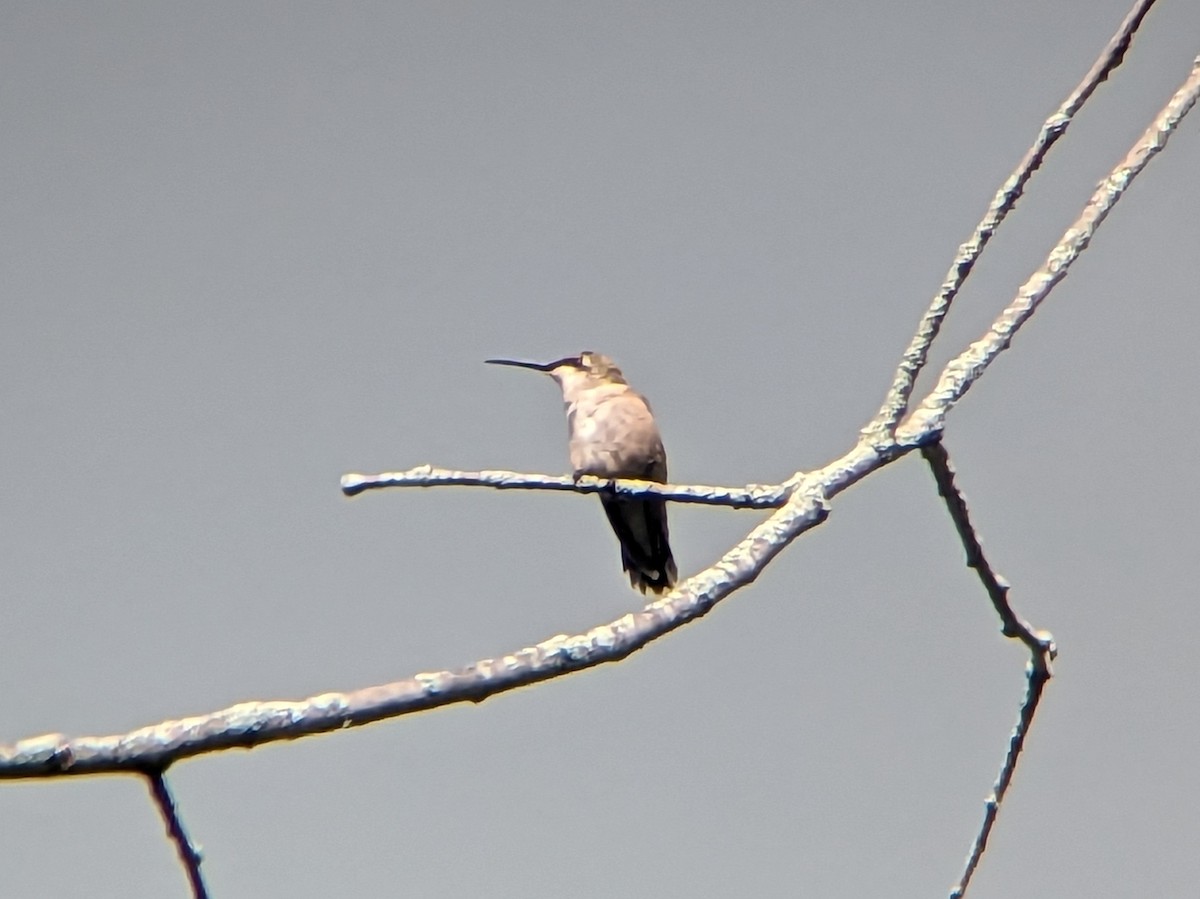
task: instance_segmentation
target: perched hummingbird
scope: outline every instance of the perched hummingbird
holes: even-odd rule
[[[487,363],[528,368],[549,374],[561,388],[568,420],[569,454],[575,477],[590,475],[605,478],[628,478],[664,483],[667,479],[667,463],[661,437],[647,400],[629,387],[622,373],[609,357],[587,350],[581,354],[543,364],[491,358]],[[658,594],[670,588],[677,580],[677,568],[669,546],[666,502],[658,497],[625,498],[601,494],[602,505],[621,546],[623,569],[629,573],[631,584],[643,593],[648,589]]]

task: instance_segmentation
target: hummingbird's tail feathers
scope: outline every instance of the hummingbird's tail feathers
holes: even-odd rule
[[[659,499],[624,499],[602,496],[602,504],[621,546],[622,563],[625,571],[629,573],[631,585],[644,594],[648,589],[658,595],[671,588],[677,580],[677,568],[670,548],[666,514],[666,503]]]
[[[633,560],[623,550],[622,555],[623,566],[629,575],[632,587],[644,594],[649,590],[656,595],[660,595],[673,587],[677,579],[677,569],[673,558],[668,557],[660,569],[649,569],[641,566]]]

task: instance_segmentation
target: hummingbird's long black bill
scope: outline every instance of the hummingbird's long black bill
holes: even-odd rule
[[[505,359],[487,359],[484,363],[525,368],[545,372],[551,371],[558,363],[549,363],[545,364]]]

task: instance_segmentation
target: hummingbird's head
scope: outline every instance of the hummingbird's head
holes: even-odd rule
[[[573,397],[583,390],[604,384],[627,384],[622,372],[608,356],[592,351],[584,351],[578,355],[564,358],[547,363],[533,363],[502,359],[489,359],[488,363],[528,368],[549,374],[560,386],[565,397]]]
[[[566,367],[584,373],[591,380],[604,383],[614,383],[625,384],[626,382],[622,373],[611,358],[593,351],[584,351],[579,356],[559,361]]]

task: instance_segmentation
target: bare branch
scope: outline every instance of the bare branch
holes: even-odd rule
[[[478,486],[507,489],[566,491],[588,494],[594,493],[617,494],[630,496],[653,495],[676,502],[730,507],[738,509],[774,509],[783,505],[792,489],[792,481],[777,485],[747,485],[743,487],[662,484],[630,479],[609,479],[587,476],[577,478],[522,473],[503,470],[488,470],[472,472],[435,468],[429,465],[421,465],[403,472],[388,472],[372,475],[349,473],[340,478],[344,495],[354,496],[367,490],[393,487]]]
[[[987,333],[947,364],[934,388],[900,428],[899,443],[907,444],[932,431],[940,432],[945,415],[967,391],[997,356],[1009,346],[1011,339],[1058,282],[1065,278],[1071,265],[1088,245],[1095,232],[1135,178],[1164,146],[1179,122],[1200,97],[1200,59],[1196,59],[1189,76],[1124,158],[1100,184],[1077,220],[1068,229],[1042,265],[1019,290],[1014,300],[998,316]]]
[[[853,450],[816,472],[798,472],[781,485],[749,485],[743,488],[664,485],[635,481],[557,478],[503,471],[462,472],[420,467],[407,472],[345,476],[342,489],[349,495],[384,487],[466,484],[504,489],[532,489],[661,496],[672,501],[776,510],[716,563],[641,610],[576,636],[560,635],[510,655],[345,693],[326,693],[305,700],[243,703],[211,714],[165,722],[114,736],[69,738],[55,733],[0,747],[0,780],[131,771],[146,776],[198,896],[204,896],[198,854],[186,837],[161,773],[174,761],[204,753],[302,737],[466,701],[479,702],[493,695],[592,666],[618,661],[707,611],[755,578],[793,539],[827,518],[829,501],[843,490],[916,447],[923,448],[967,552],[968,562],[978,573],[1009,636],[1022,640],[1030,652],[1027,692],[985,815],[954,896],[962,896],[982,856],[1033,720],[1056,650],[1050,634],[1035,631],[1008,606],[1007,584],[988,566],[940,439],[946,415],[1000,353],[1081,252],[1124,190],[1160,148],[1200,94],[1200,60],[1189,78],[1119,166],[1103,182],[1075,224],[984,335],[949,364],[919,408],[904,418],[914,382],[954,295],[995,228],[1079,104],[1120,61],[1131,35],[1150,3],[1139,3],[1089,77],[1075,104],[1048,122],[1026,161],[1001,190],[971,243],[964,244],[945,284],[914,337],[883,408]]]
[[[971,523],[965,498],[955,484],[955,473],[944,445],[939,441],[924,445],[920,451],[931,468],[940,494],[943,498],[966,551],[967,565],[977,573],[1002,623],[1002,633],[1007,637],[1019,639],[1033,652],[1040,652],[1052,645],[1048,637],[1036,635],[1030,625],[1014,613],[1007,599],[1009,584],[990,567],[978,537]]]
[[[997,816],[1000,804],[1010,782],[1044,687],[1051,676],[1047,659],[1045,668],[1031,663],[1027,668],[1027,691],[1020,710],[1018,721],[1010,737],[1008,749],[992,793],[985,802],[985,816],[967,858],[962,875],[949,894],[950,899],[962,899],[973,875],[981,860]]]
[[[147,780],[152,795],[166,825],[168,835],[175,845],[181,862],[186,871],[194,899],[207,899],[208,895],[201,871],[202,855],[189,839],[166,781],[164,768],[146,768],[143,773]]]
[[[53,733],[0,748],[0,779],[138,771],[202,753],[261,744],[350,727],[464,701],[478,702],[492,695],[593,666],[622,659],[652,641],[707,613],[715,604],[756,578],[764,565],[800,534],[827,516],[826,497],[818,482],[801,482],[786,504],[754,529],[712,567],[688,580],[673,592],[638,611],[578,636],[559,636],[502,658],[483,660],[462,669],[419,674],[410,679],[346,693],[327,693],[297,702],[248,702],[211,714],[157,724],[118,736],[69,738]],[[878,457],[860,451],[854,479],[864,476]],[[840,467],[829,476],[843,476],[846,470]]]
[[[457,671],[447,670],[349,693],[328,693],[298,702],[246,703],[208,715],[161,723],[122,735],[71,739],[55,733],[0,747],[0,779],[139,770],[206,752],[300,737],[464,701],[474,701],[569,672],[620,659],[698,616],[758,576],[763,567],[798,535],[826,518],[828,501],[851,484],[916,447],[940,438],[946,413],[984,371],[1081,250],[1123,189],[1151,158],[1200,93],[1200,66],[1114,173],[1045,265],[1045,277],[1035,276],[1036,289],[1027,285],[984,337],[946,367],[937,386],[899,430],[896,438],[876,447],[863,442],[819,471],[796,474],[777,489],[792,490],[785,503],[716,563],[643,610],[575,637],[560,636],[499,659],[484,660]],[[689,488],[668,488],[628,481],[621,489],[647,492],[677,490],[685,502]],[[561,479],[549,485],[526,484],[529,489],[578,489]],[[746,502],[760,501],[747,489]]]
[[[961,245],[939,291],[926,311],[896,372],[885,401],[876,416],[863,431],[864,438],[877,444],[894,434],[897,424],[906,411],[916,378],[926,363],[929,347],[937,336],[954,299],[973,268],[974,264],[1000,224],[1022,196],[1026,185],[1057,141],[1066,131],[1075,115],[1095,90],[1122,61],[1135,33],[1155,0],[1138,0],[1082,81],[1054,113],[1043,124],[1032,146],[995,195],[984,216],[969,239]]]
[[[1057,653],[1056,645],[1048,632],[1036,631],[1013,611],[1008,600],[1009,584],[992,569],[985,556],[981,542],[971,522],[965,498],[955,483],[955,474],[947,451],[940,441],[923,446],[921,452],[928,463],[964,547],[968,566],[976,571],[1002,623],[1002,631],[1006,636],[1022,641],[1031,653],[1027,668],[1027,690],[1017,723],[1010,737],[1008,748],[992,792],[985,804],[985,816],[967,858],[962,876],[951,892],[952,899],[961,899],[984,853],[1000,807],[1013,776],[1045,685],[1053,675],[1051,664]]]

